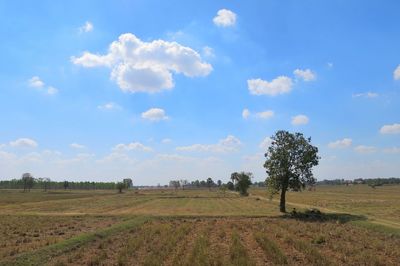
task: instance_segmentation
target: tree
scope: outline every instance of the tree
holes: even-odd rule
[[[281,130],[275,133],[271,138],[272,142],[265,154],[266,159],[264,166],[268,175],[266,180],[267,186],[271,193],[271,195],[278,193],[280,191],[280,212],[286,212],[285,199],[286,193],[288,189],[292,189],[294,191],[299,191],[305,188],[306,185],[311,185],[315,183],[315,179],[312,172],[312,167],[318,165],[319,160],[317,147],[311,145],[311,138],[304,138],[303,134],[299,133],[292,133]]]
[[[207,178],[206,183],[207,183],[207,187],[208,187],[210,191],[211,189],[211,188],[214,184],[214,180],[213,182],[212,178],[208,177],[210,178]]]
[[[126,184],[123,182],[118,182],[116,186],[116,188],[117,188],[119,193],[122,193],[122,190],[126,188]]]
[[[249,187],[251,184],[252,173],[248,172],[249,173],[244,172],[240,172],[240,173],[235,172],[231,174],[231,180],[232,178],[235,182],[236,183],[235,188],[238,192],[239,190],[240,195],[244,196],[248,196],[248,192],[247,191]]]
[[[172,187],[174,187],[176,191],[180,186],[180,181],[176,180],[172,180],[169,182],[169,186]]]
[[[227,185],[227,189],[233,191],[235,189],[234,185],[230,180],[228,183],[227,181],[226,187]]]
[[[69,187],[69,182],[68,181],[64,181],[63,186],[65,190]]]
[[[26,190],[31,191],[29,190],[33,187],[34,181],[34,180],[33,176],[29,173],[25,173],[23,174],[21,179],[24,187],[24,193]]]
[[[184,190],[185,186],[188,186],[189,185],[189,181],[185,179],[181,179],[183,180],[180,180],[180,183],[182,187],[182,190]]]
[[[221,187],[222,183],[221,179],[220,181],[219,179],[217,182],[218,187]]]
[[[123,178],[123,183],[124,183],[126,188],[128,188],[128,189],[133,187],[133,182],[131,178],[125,178],[124,180]]]

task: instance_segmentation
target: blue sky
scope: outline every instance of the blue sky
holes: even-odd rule
[[[23,172],[30,172],[36,177],[49,177],[55,179],[114,181],[130,176],[136,184],[165,184],[171,179],[202,179],[210,177],[227,181],[232,171],[253,171],[256,180],[264,180],[265,172],[262,166],[269,137],[279,129],[301,132],[310,137],[320,150],[321,162],[314,172],[318,179],[398,176],[400,169],[400,32],[398,18],[398,1],[312,1],[104,1],[68,1],[68,5],[62,5],[56,1],[28,1],[23,4],[12,1],[0,1],[0,49],[2,56],[0,69],[0,179],[19,178]]]

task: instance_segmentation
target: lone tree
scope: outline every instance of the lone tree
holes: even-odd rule
[[[25,173],[23,174],[21,179],[23,184],[24,189],[24,193],[27,189],[29,192],[31,188],[32,188],[34,184],[34,177],[29,173]]]
[[[247,191],[249,187],[251,184],[252,173],[248,172],[249,173],[244,172],[240,172],[240,173],[235,172],[231,174],[231,179],[234,180],[236,190],[239,191],[240,195],[244,196],[248,196],[248,192]]]
[[[116,188],[117,188],[119,193],[122,193],[122,190],[126,188],[126,184],[123,182],[118,182],[116,186]]]
[[[126,188],[129,189],[133,187],[133,182],[131,178],[125,178],[124,180],[123,178],[123,183],[124,183]]]
[[[276,132],[274,136],[271,137],[272,142],[265,154],[266,160],[264,166],[268,175],[266,180],[267,186],[271,193],[271,195],[278,193],[280,191],[280,212],[286,212],[285,199],[287,189],[292,189],[294,191],[299,191],[305,188],[306,184],[311,185],[315,183],[315,179],[312,172],[312,167],[318,165],[319,160],[317,147],[311,145],[311,138],[304,138],[303,133],[292,133],[281,130]]]
[[[214,183],[213,179],[209,177],[209,179],[208,177],[206,181],[207,185],[207,187],[208,187],[210,191],[211,189],[211,187],[214,186],[215,183]]]

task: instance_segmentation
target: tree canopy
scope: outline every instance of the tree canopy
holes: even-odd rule
[[[264,166],[268,175],[266,180],[267,186],[272,195],[280,191],[281,195],[280,202],[280,212],[286,212],[285,200],[286,190],[291,189],[297,191],[304,189],[307,184],[315,184],[315,179],[312,172],[312,167],[318,165],[319,161],[318,152],[318,148],[312,145],[311,144],[311,138],[305,138],[302,133],[292,133],[282,130],[277,132],[271,137],[272,142],[265,154],[266,159]]]

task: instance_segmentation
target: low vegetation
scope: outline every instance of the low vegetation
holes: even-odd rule
[[[268,200],[266,189],[249,189],[249,197],[243,197],[237,192],[223,192],[217,188],[174,190],[127,190],[120,194],[115,191],[86,191],[64,190],[56,193],[33,189],[29,194],[18,191],[2,190],[0,194],[0,265],[286,265],[395,265],[400,263],[400,245],[400,228],[386,226],[369,219],[368,213],[357,215],[344,212],[326,212],[322,209],[309,211],[291,204],[292,197],[296,196],[296,203],[307,205],[318,199],[330,208],[346,205],[338,205],[339,195],[344,198],[351,197],[344,191],[350,187],[332,188],[328,191],[324,189],[293,194],[288,192],[288,206],[297,210],[282,216],[278,211],[277,202]],[[387,192],[370,195],[370,209],[376,203],[382,210],[385,199],[392,205],[396,200],[396,189],[383,188]],[[364,188],[359,187],[352,201],[363,200]],[[391,205],[386,205],[386,213],[390,213]],[[365,185],[366,192],[372,190]]]

